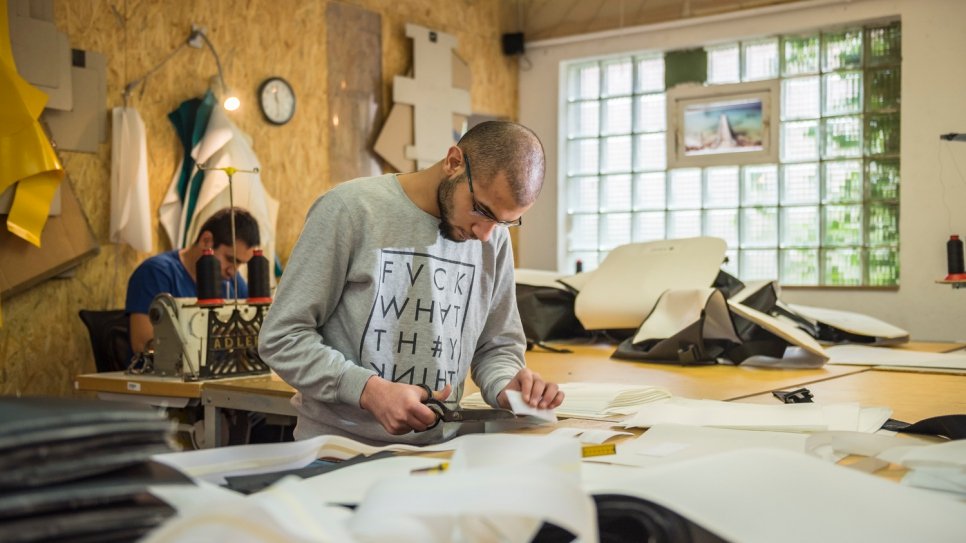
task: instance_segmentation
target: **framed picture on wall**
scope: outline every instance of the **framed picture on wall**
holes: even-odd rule
[[[668,168],[697,167],[720,165],[736,165],[778,162],[779,86],[777,80],[758,82],[708,86],[681,86],[673,88],[667,92],[667,136]]]

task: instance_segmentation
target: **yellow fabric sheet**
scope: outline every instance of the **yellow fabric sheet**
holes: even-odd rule
[[[0,165],[0,193],[19,181],[7,223],[8,230],[36,246],[41,247],[41,234],[47,219],[51,202],[64,173],[63,168],[38,120],[47,100],[46,94],[30,85],[17,73],[12,53],[10,38],[7,0],[0,0],[0,105]]]

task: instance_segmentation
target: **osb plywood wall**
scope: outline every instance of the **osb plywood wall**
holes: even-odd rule
[[[318,0],[56,0],[56,25],[68,35],[72,47],[105,53],[108,60],[108,108],[119,105],[125,83],[139,77],[187,39],[193,23],[203,26],[222,57],[228,83],[244,101],[241,109],[231,114],[236,124],[251,136],[262,167],[262,183],[280,202],[278,249],[283,261],[289,256],[310,203],[339,180],[329,178],[330,162],[339,158],[326,156],[330,134],[326,98],[326,1]],[[71,395],[73,375],[94,370],[87,333],[77,315],[78,310],[123,307],[127,277],[147,255],[108,242],[110,148],[104,143],[96,154],[61,153],[65,167],[102,246],[100,255],[80,265],[72,278],[52,280],[2,303],[3,326],[0,330],[0,394]],[[474,112],[513,118],[517,115],[517,60],[503,56],[500,47],[502,1],[493,0],[359,0],[346,2],[381,14],[382,34],[383,111],[389,111],[392,77],[408,71],[412,47],[405,35],[405,23],[413,23],[451,33],[459,39],[459,54],[468,62],[474,75],[471,93]],[[147,130],[151,203],[157,227],[156,211],[175,171],[180,147],[166,114],[184,100],[203,94],[217,68],[208,50],[185,48],[137,90],[131,102],[140,112]],[[254,101],[255,90],[266,77],[284,76],[296,89],[298,104],[295,119],[281,128],[264,123]],[[157,250],[168,249],[168,242],[158,229],[155,240]]]

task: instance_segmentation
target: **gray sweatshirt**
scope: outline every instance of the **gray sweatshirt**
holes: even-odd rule
[[[523,366],[525,340],[516,304],[511,247],[507,230],[498,227],[487,242],[473,241],[458,243],[443,238],[439,232],[439,220],[416,206],[404,192],[394,174],[346,181],[320,197],[312,206],[260,332],[259,353],[268,365],[298,391],[292,402],[299,414],[296,436],[299,440],[323,434],[336,434],[371,443],[395,442],[421,444],[438,442],[456,435],[456,426],[442,424],[427,432],[391,436],[372,415],[358,406],[365,383],[373,375],[408,384],[424,383],[436,391],[451,383],[454,389],[447,403],[454,409],[462,396],[464,380],[469,373],[490,405],[497,405],[496,396]]]

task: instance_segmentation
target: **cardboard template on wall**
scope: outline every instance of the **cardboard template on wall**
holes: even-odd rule
[[[392,166],[397,172],[411,172],[416,170],[416,161],[406,157],[406,148],[412,145],[414,140],[413,115],[413,105],[396,103],[392,107],[373,146],[373,151]],[[452,86],[459,89],[464,89],[468,92],[472,85],[472,77],[468,63],[453,51],[451,56],[452,72]],[[454,114],[452,124],[455,142],[466,130],[468,119],[465,115]]]
[[[452,87],[465,90],[469,93],[472,83],[472,75],[468,63],[454,51],[451,53]]]
[[[11,18],[14,16],[28,17],[42,20],[50,22],[54,22],[54,15],[53,0],[9,0],[9,11]]]
[[[53,22],[17,15],[18,9],[11,3],[10,10],[10,30],[11,46],[18,72],[27,81],[48,95],[47,109],[69,110],[73,108],[71,61],[71,51],[67,35],[58,31]]]
[[[37,247],[10,233],[4,228],[0,230],[0,254],[5,255],[0,260],[0,298],[4,299],[24,291],[77,265],[84,260],[99,254],[100,247],[69,181],[66,177],[60,185],[63,196],[61,216],[49,218],[42,234],[42,248]]]
[[[106,57],[97,52],[74,50],[72,69],[73,107],[71,111],[65,111],[46,109],[42,115],[42,119],[48,125],[53,140],[62,151],[96,152],[99,143],[106,139]]]
[[[416,161],[406,158],[405,149],[412,144],[413,124],[413,106],[404,104],[394,104],[391,109],[373,146],[373,151],[384,160],[398,172],[414,172]]]
[[[395,76],[393,91],[394,102],[414,105],[414,144],[406,148],[406,158],[416,161],[416,166],[420,169],[428,167],[442,158],[454,141],[450,130],[453,114],[469,115],[471,111],[470,95],[468,91],[452,87],[452,52],[458,43],[454,36],[416,25],[407,24],[406,33],[413,41],[414,70],[412,78],[401,76]]]

